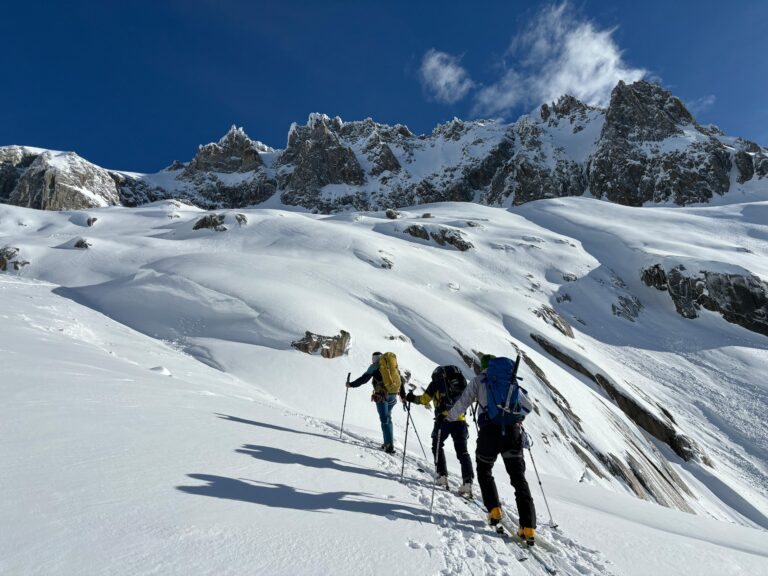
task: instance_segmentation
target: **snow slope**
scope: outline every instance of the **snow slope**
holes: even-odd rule
[[[680,318],[666,295],[639,283],[639,268],[659,258],[696,259],[751,271],[765,279],[766,205],[760,203],[704,209],[631,209],[581,198],[532,203],[512,212],[463,203],[413,207],[394,222],[377,213],[322,216],[275,210],[247,210],[243,227],[226,211],[226,232],[192,229],[202,212],[173,201],[135,209],[111,208],[75,213],[50,213],[0,206],[0,246],[14,246],[30,265],[0,277],[3,306],[0,348],[5,353],[0,410],[0,508],[0,574],[383,574],[543,574],[535,560],[522,562],[483,526],[477,511],[447,494],[439,494],[429,515],[430,475],[411,431],[404,482],[399,482],[401,461],[375,450],[381,433],[365,387],[349,392],[343,439],[338,438],[346,373],[361,374],[373,349],[392,349],[421,386],[437,363],[462,363],[454,348],[513,355],[515,344],[543,371],[556,393],[526,365],[522,372],[539,412],[528,421],[536,459],[559,530],[542,529],[542,536],[560,549],[551,559],[566,574],[760,574],[768,568],[768,505],[765,413],[768,391],[760,378],[768,366],[767,340],[709,313],[693,321]],[[635,425],[594,383],[547,355],[529,336],[541,335],[608,376],[649,406],[662,405],[715,464],[684,460]],[[643,500],[594,456],[599,453],[661,470],[651,477],[659,504]],[[302,354],[289,346],[307,330],[332,336],[343,329],[353,334],[349,354],[333,360]],[[456,231],[475,246],[466,253],[403,233],[413,223]],[[612,313],[611,303],[630,292],[645,304],[634,322]],[[536,314],[546,303],[570,321],[576,338],[568,338]],[[428,410],[413,410],[421,441],[427,442],[432,420]],[[496,474],[504,500],[515,502],[500,465]],[[710,410],[707,395],[728,388],[719,411]],[[394,420],[400,449],[406,417],[398,408]],[[549,519],[539,491],[534,489],[540,524]],[[591,467],[573,446],[590,447]],[[92,245],[87,251],[70,248],[79,237]],[[733,249],[735,244],[749,240],[750,253]],[[459,470],[449,448],[449,470]]]

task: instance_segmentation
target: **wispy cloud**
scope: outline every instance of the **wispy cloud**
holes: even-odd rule
[[[450,54],[431,49],[424,55],[420,69],[420,77],[423,87],[430,96],[439,102],[451,104],[463,99],[474,85],[466,70],[461,66],[459,58]]]
[[[686,102],[685,104],[689,111],[695,116],[700,114],[708,110],[711,106],[715,104],[716,100],[716,96],[711,94]]]
[[[514,37],[506,54],[505,73],[495,82],[478,89],[473,96],[473,115],[503,116],[509,114],[515,106],[553,101],[565,94],[570,94],[589,104],[603,106],[608,103],[611,91],[619,81],[633,82],[641,79],[647,74],[646,70],[632,67],[624,62],[622,52],[613,38],[616,29],[602,29],[595,23],[578,15],[568,3],[556,4],[541,10],[528,26]]]

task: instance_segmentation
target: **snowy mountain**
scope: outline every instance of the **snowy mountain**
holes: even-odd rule
[[[423,387],[437,364],[457,364],[471,376],[481,354],[523,355],[522,375],[536,407],[525,423],[557,530],[547,527],[549,516],[529,460],[528,480],[534,488],[544,557],[563,574],[761,574],[768,568],[768,388],[762,375],[768,370],[768,201],[755,201],[698,207],[629,206],[587,198],[555,198],[502,209],[474,203],[449,202],[328,215],[279,207],[208,211],[171,199],[129,209],[117,206],[55,212],[0,205],[0,285],[4,306],[0,346],[6,355],[0,407],[0,514],[7,529],[0,536],[0,574],[390,574],[545,574],[535,557],[520,563],[515,551],[484,527],[481,512],[447,493],[438,493],[430,515],[431,464],[418,445],[429,441],[430,411],[415,408],[403,481],[399,481],[406,418],[399,408],[395,416],[396,458],[377,450],[381,431],[366,388],[349,391],[343,437],[339,436],[347,373],[362,374],[373,350],[393,350],[417,387]],[[426,163],[460,165],[467,149],[479,163],[499,153],[509,126],[452,123],[420,141],[400,126],[387,131],[371,123],[344,124],[315,115],[307,127],[293,127],[287,150],[277,153],[235,131],[218,144],[202,148],[194,162],[161,175],[184,186],[239,186],[243,195],[258,194],[253,174],[273,175],[284,200],[288,189],[315,203],[341,199],[350,186],[366,187],[377,164],[359,161],[373,128],[379,133],[380,178],[436,177]],[[576,112],[513,124],[519,135],[552,122],[552,132],[585,122],[574,138],[603,139],[610,114],[582,107]],[[593,164],[599,154],[571,139],[572,148],[553,144],[541,165],[559,156]],[[513,494],[500,461],[495,472],[506,511],[514,516]],[[671,139],[696,145],[704,132],[666,137],[659,149],[677,158]],[[389,142],[413,139],[413,166]],[[22,179],[31,165],[22,148],[16,165]],[[627,137],[626,154],[652,153]],[[316,185],[333,176],[362,183]],[[459,465],[446,446],[454,486]],[[451,182],[483,182],[445,171]],[[150,188],[154,177],[124,175]],[[757,172],[739,190],[765,182]],[[745,152],[758,167],[763,151]],[[232,178],[197,184],[215,173]],[[402,168],[396,175],[384,143]],[[328,141],[320,149],[306,143],[322,137]],[[517,204],[517,191],[498,202]]]
[[[164,199],[180,199],[206,209],[235,208],[262,204],[295,206],[323,213],[347,210],[375,210],[442,201],[476,202],[493,206],[512,206],[538,199],[586,195],[626,205],[666,204],[685,205],[768,197],[768,150],[754,143],[724,134],[716,127],[700,125],[676,96],[659,86],[642,81],[628,85],[621,82],[614,89],[607,109],[593,108],[567,95],[510,124],[487,121],[452,121],[439,126],[429,135],[414,135],[403,125],[388,126],[368,120],[351,122],[312,113],[305,126],[291,125],[285,149],[275,150],[248,137],[242,129],[234,127],[218,142],[201,146],[193,159],[185,164],[176,162],[156,175],[104,170],[75,155],[16,146],[0,148],[0,202],[36,208],[69,209],[118,204],[133,206]]]

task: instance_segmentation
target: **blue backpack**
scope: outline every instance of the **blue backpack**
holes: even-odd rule
[[[527,396],[527,391],[518,385],[517,373],[520,361],[519,353],[515,361],[508,358],[502,357],[491,359],[485,372],[485,382],[487,394],[487,402],[486,411],[489,419],[494,425],[507,426],[522,421],[530,411],[532,406]]]

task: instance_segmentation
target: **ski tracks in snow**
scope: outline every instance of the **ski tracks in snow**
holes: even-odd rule
[[[544,566],[532,556],[528,560],[519,561],[520,550],[516,544],[507,542],[486,526],[485,518],[457,495],[439,488],[435,493],[432,515],[439,539],[437,543],[408,539],[403,545],[409,552],[440,556],[444,565],[438,575],[443,576],[467,575],[476,576],[511,576],[523,574],[549,575]],[[613,574],[609,562],[602,553],[584,546],[561,531],[540,527],[539,535],[555,552],[539,550],[557,570],[557,574],[577,576],[608,576]],[[401,476],[402,452],[392,456],[382,452],[375,441],[365,436],[346,430],[342,439],[362,449],[358,464],[365,464],[396,477]],[[408,488],[409,495],[418,505],[428,509],[432,498],[432,464],[406,454],[405,471],[402,484]],[[287,415],[301,418],[307,426],[325,434],[331,439],[339,437],[339,425],[292,411],[283,411]],[[515,509],[513,504],[503,503],[504,510],[511,511]],[[382,496],[389,499],[395,496]]]

